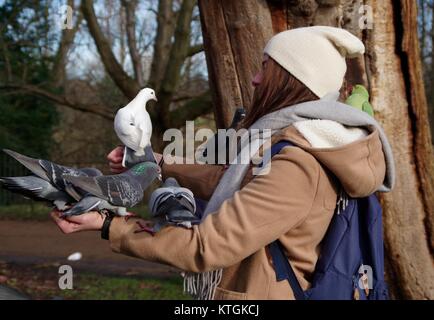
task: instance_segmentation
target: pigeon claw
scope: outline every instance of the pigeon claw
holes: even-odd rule
[[[146,225],[142,224],[142,222],[140,221],[136,221],[136,224],[141,228],[133,232],[136,233],[146,232],[154,236],[156,232],[150,227]]]

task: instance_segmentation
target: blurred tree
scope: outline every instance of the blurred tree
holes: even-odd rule
[[[426,98],[424,90],[417,32],[417,13],[416,2],[412,0],[389,1],[379,0],[287,1],[243,0],[199,0],[205,49],[218,124],[227,126],[232,106],[242,104],[248,107],[252,91],[250,82],[253,75],[260,67],[262,50],[269,35],[283,30],[312,25],[329,25],[344,28],[363,39],[367,50],[364,57],[348,60],[347,84],[361,83],[369,87],[377,118],[383,125],[393,147],[397,169],[397,185],[393,192],[381,196],[384,212],[384,230],[388,279],[394,296],[399,298],[420,299],[434,299],[434,273],[432,252],[434,247],[434,171],[433,152],[429,130]],[[342,95],[346,94],[347,89],[344,84]],[[371,21],[374,28],[368,28]]]
[[[42,85],[50,79],[50,68],[51,60],[45,53],[45,49],[50,46],[50,42],[45,36],[47,32],[47,20],[44,1],[28,3],[17,1],[5,1],[4,5],[0,7],[0,84],[19,78],[24,81]],[[47,156],[50,150],[52,131],[57,119],[55,108],[51,102],[40,100],[35,101],[31,96],[16,95],[12,93],[0,96],[0,146],[17,150],[34,155]],[[34,11],[34,16],[24,13]],[[39,19],[35,16],[42,17]]]
[[[148,85],[156,89],[159,101],[156,107],[150,109],[150,114],[154,125],[153,140],[154,149],[161,150],[163,144],[162,135],[166,129],[183,126],[186,120],[193,120],[197,117],[211,111],[211,105],[208,91],[204,92],[185,103],[174,110],[170,108],[180,84],[182,67],[187,58],[201,51],[202,45],[190,46],[192,16],[196,0],[185,0],[181,1],[178,11],[173,11],[174,4],[172,0],[160,0],[158,8],[157,29],[154,45],[154,52]],[[142,68],[135,42],[135,24],[134,11],[137,5],[135,1],[122,1],[122,5],[126,13],[128,44],[134,71],[134,77],[129,76],[117,60],[113,51],[98,22],[94,9],[92,0],[82,0],[81,8],[90,33],[94,40],[106,70],[117,86],[128,99],[133,99],[141,87],[142,77]],[[169,21],[175,19],[175,23]]]
[[[74,28],[61,30],[59,37],[50,27],[52,21],[45,23],[45,34],[39,37],[52,41],[45,52],[51,62],[47,65],[49,76],[44,84],[28,81],[15,76],[12,68],[6,68],[5,80],[0,85],[0,89],[24,93],[44,98],[60,106],[98,115],[110,121],[114,118],[115,108],[133,98],[143,86],[150,86],[156,89],[159,101],[156,106],[151,105],[149,109],[154,125],[153,144],[155,149],[161,151],[163,145],[162,136],[166,129],[185,125],[185,120],[193,120],[199,116],[212,112],[211,100],[205,80],[197,76],[189,87],[184,85],[195,78],[185,78],[186,65],[191,62],[192,57],[203,50],[200,39],[195,38],[191,28],[197,17],[196,0],[159,0],[156,12],[155,34],[150,43],[143,44],[143,38],[151,38],[138,31],[139,25],[137,20],[140,1],[106,0],[98,5],[91,0],[80,0],[80,6],[76,6],[77,1],[67,0],[66,4],[72,8],[74,13]],[[106,99],[107,91],[103,92],[93,99],[86,99],[82,96],[68,94],[77,90],[69,87],[78,85],[77,81],[72,82],[67,76],[68,54],[74,50],[74,42],[82,41],[83,33],[76,39],[82,20],[86,22],[87,29],[101,59],[106,75],[96,77],[97,81],[85,78],[80,86],[97,88],[101,83],[112,84],[109,95],[120,93],[125,98],[121,101]],[[47,19],[54,7],[52,2],[42,1],[38,6],[45,9]],[[104,18],[98,17],[94,9],[99,6],[107,14]],[[152,58],[147,66],[143,50],[152,52]],[[12,5],[20,11],[20,1]],[[86,70],[90,77],[94,77],[93,70]],[[149,1],[150,10],[154,10],[152,5],[156,1]],[[131,61],[131,69],[124,66]],[[36,19],[41,16],[28,13]],[[178,91],[181,85],[186,92]],[[57,6],[64,1],[57,1]],[[9,39],[13,44],[15,39]]]

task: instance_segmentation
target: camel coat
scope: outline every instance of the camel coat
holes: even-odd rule
[[[241,190],[236,192],[231,199],[224,202],[216,214],[210,214],[201,224],[189,229],[171,226],[166,227],[154,235],[144,232],[137,232],[138,226],[135,219],[114,218],[110,228],[110,244],[113,251],[177,267],[185,271],[200,272],[223,268],[222,280],[215,293],[215,299],[295,299],[287,281],[277,282],[275,272],[266,246],[278,238],[283,245],[303,290],[309,288],[312,274],[319,255],[321,244],[335,210],[339,185],[343,187],[351,197],[362,197],[372,194],[384,181],[386,166],[378,131],[374,131],[364,138],[343,146],[325,149],[313,148],[293,126],[282,130],[273,136],[273,142],[287,140],[297,145],[283,148],[271,161],[271,171],[265,175],[253,176],[250,171],[244,179]],[[164,164],[163,177],[174,177],[184,186],[192,190],[196,197],[208,200],[225,170],[223,165],[182,164],[170,165]]]

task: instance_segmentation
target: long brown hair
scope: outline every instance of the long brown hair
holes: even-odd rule
[[[248,128],[261,117],[267,114],[278,110],[282,108],[300,103],[320,99],[312,91],[270,57],[267,61],[263,73],[261,83],[255,88],[251,106],[245,118],[240,125],[240,127]]]

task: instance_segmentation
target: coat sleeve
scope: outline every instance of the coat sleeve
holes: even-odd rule
[[[133,233],[138,228],[132,218],[126,222],[121,218],[114,218],[110,230],[110,242],[113,251],[135,256],[143,259],[171,265],[187,271],[202,272],[230,266],[242,260],[267,245],[304,221],[311,210],[316,193],[319,177],[319,163],[309,154],[299,148],[284,148],[281,153],[272,158],[270,173],[256,177],[241,190],[235,193],[233,198],[226,200],[215,214],[210,214],[200,225],[196,225],[191,229],[170,226],[164,228],[153,236],[145,232]]]
[[[163,178],[172,177],[176,179],[180,185],[191,190],[196,197],[208,201],[225,171],[225,166],[221,165],[197,164],[163,164],[162,171]]]

